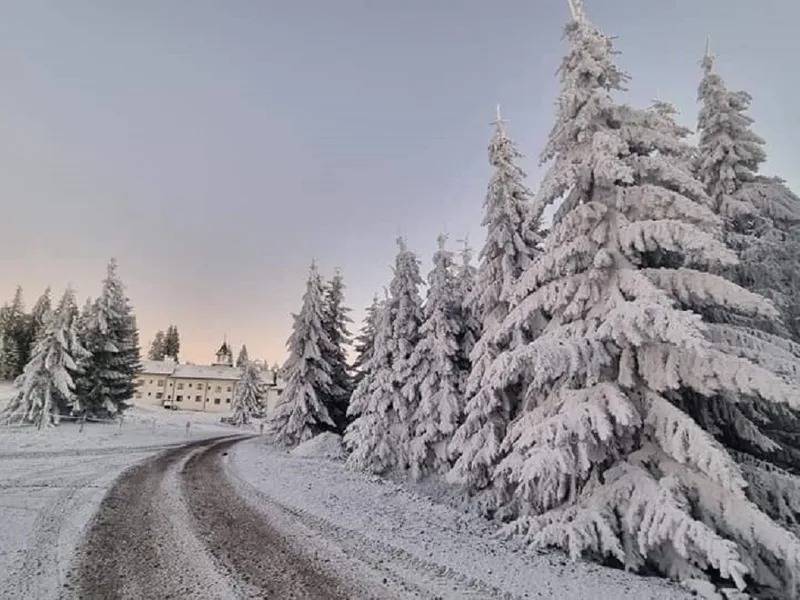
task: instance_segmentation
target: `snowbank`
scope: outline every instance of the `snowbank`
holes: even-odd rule
[[[288,453],[255,439],[235,444],[228,458],[227,471],[249,491],[253,501],[261,504],[271,523],[278,526],[283,520],[283,531],[307,546],[309,552],[324,552],[326,557],[343,556],[335,568],[366,581],[379,573],[390,581],[396,580],[409,591],[408,596],[427,597],[437,595],[443,598],[546,597],[570,599],[655,598],[666,599],[691,597],[686,591],[662,579],[645,579],[620,571],[582,562],[573,563],[560,553],[526,554],[518,542],[495,539],[496,525],[471,513],[433,502],[403,485],[347,469],[343,462],[300,457],[306,450]],[[307,445],[318,446],[335,441],[328,437],[329,442],[311,440]]]
[[[343,459],[345,454],[341,436],[328,432],[324,432],[301,444],[294,448],[290,453],[292,456],[304,458],[331,459]]]

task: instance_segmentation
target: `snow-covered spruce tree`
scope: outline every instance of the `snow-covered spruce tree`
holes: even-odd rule
[[[28,342],[29,338],[28,316],[26,315],[22,288],[18,286],[12,303],[4,305],[0,312],[0,332],[3,341],[2,346],[3,355],[0,359],[0,367],[2,367],[2,380],[14,380],[21,374],[29,356]]]
[[[179,361],[180,345],[180,338],[178,329],[176,325],[170,324],[164,336],[164,354],[165,358],[172,358],[176,363]]]
[[[784,324],[795,341],[800,341],[800,322],[795,319],[800,311],[800,200],[780,179],[759,175],[759,168],[766,160],[763,140],[752,131],[753,120],[746,114],[752,100],[748,92],[728,90],[723,80],[714,70],[714,58],[707,53],[702,62],[704,73],[698,94],[701,105],[698,124],[700,136],[698,147],[697,172],[711,198],[713,210],[724,219],[725,240],[737,253],[740,262],[726,274],[737,283],[774,301],[781,310]],[[782,328],[776,328],[774,322],[759,323],[760,328],[783,334]]]
[[[489,161],[494,170],[490,180],[484,204],[485,212],[482,224],[486,229],[486,240],[480,252],[474,292],[473,306],[483,331],[471,353],[471,371],[467,382],[465,418],[452,440],[449,450],[455,461],[447,479],[465,486],[472,492],[485,489],[490,483],[490,473],[498,458],[498,452],[508,424],[517,415],[518,399],[514,389],[495,393],[490,391],[484,380],[486,370],[500,349],[492,337],[496,328],[508,314],[514,286],[537,252],[539,241],[538,216],[530,213],[532,193],[525,183],[525,173],[517,163],[523,157],[507,133],[505,120],[498,114],[495,133],[489,145]],[[491,505],[494,501],[491,493],[486,501]]]
[[[294,315],[293,331],[287,342],[289,356],[282,369],[282,374],[286,381],[285,387],[270,418],[270,428],[277,442],[290,446],[301,443],[324,431],[336,431],[336,425],[331,416],[330,408],[325,402],[330,398],[331,380],[331,370],[324,357],[331,351],[331,342],[323,326],[324,306],[322,283],[316,264],[312,262],[300,312]]]
[[[374,346],[364,377],[353,394],[348,413],[355,420],[348,426],[344,439],[346,445],[352,452],[348,459],[348,465],[353,468],[379,473],[394,469],[406,469],[409,464],[409,448],[412,418],[419,404],[420,386],[424,372],[411,356],[420,340],[423,317],[419,287],[423,283],[419,271],[419,262],[416,254],[407,248],[405,241],[401,237],[398,241],[399,251],[395,260],[394,275],[389,287],[389,294],[378,313]]]
[[[243,344],[238,355],[236,362],[236,367],[244,367],[249,361],[249,356],[246,345]]]
[[[46,323],[52,310],[51,290],[48,286],[32,308],[29,323],[30,330],[29,335],[30,345],[32,354],[35,345],[44,333],[46,327]]]
[[[73,308],[75,304],[71,289],[67,289],[56,311],[45,312],[44,329],[36,344],[30,361],[26,366],[20,379],[20,392],[11,408],[11,418],[18,417],[41,428],[58,424],[62,415],[68,414],[75,400],[73,376],[78,369],[77,360],[85,354],[77,339]]]
[[[433,267],[428,277],[428,288],[424,308],[424,320],[420,328],[421,338],[414,351],[411,360],[422,379],[420,383],[408,382],[419,387],[419,403],[412,417],[409,459],[412,476],[417,479],[432,473],[446,473],[451,467],[447,452],[447,446],[460,421],[463,411],[463,398],[462,389],[463,379],[459,339],[462,327],[460,320],[460,300],[453,253],[446,249],[446,236],[440,235],[438,239],[438,249],[433,257]]]
[[[117,273],[117,261],[111,258],[107,267],[107,273],[100,296],[79,318],[79,329],[81,340],[89,355],[85,360],[79,363],[82,372],[77,383],[77,399],[75,412],[85,416],[105,418],[119,415],[130,406],[129,402],[135,392],[135,377],[140,368],[140,354],[137,324],[129,300],[125,294],[124,287]]]
[[[470,355],[481,335],[481,325],[477,315],[475,288],[477,271],[472,262],[473,251],[465,238],[460,255],[461,262],[458,268],[456,287],[460,327],[458,339],[459,351],[459,363],[462,374],[463,381],[460,387],[463,393],[466,388],[466,382],[471,370]]]
[[[343,433],[348,423],[347,410],[353,390],[353,380],[347,360],[346,347],[352,342],[352,336],[348,326],[353,322],[349,315],[351,311],[344,303],[344,292],[345,286],[341,272],[337,270],[333,278],[325,288],[324,299],[323,326],[331,343],[329,351],[324,351],[324,360],[330,367],[331,380],[330,397],[327,402],[330,409],[330,415],[336,425],[337,433]]]
[[[352,367],[353,379],[353,388],[354,390],[366,374],[367,366],[372,355],[375,341],[377,322],[377,317],[381,304],[376,294],[371,305],[367,307],[365,316],[362,327],[354,341],[354,347],[356,354]]]
[[[721,241],[721,222],[708,207],[709,199],[685,162],[686,147],[670,121],[655,111],[639,111],[615,104],[611,96],[627,79],[612,62],[612,42],[592,25],[576,5],[575,18],[566,28],[570,49],[560,68],[561,84],[557,120],[542,156],[550,163],[533,210],[564,199],[542,253],[521,279],[516,292],[518,303],[495,336],[508,337],[534,314],[543,314],[549,324],[530,344],[506,351],[495,360],[487,374],[493,389],[502,390],[526,380],[524,413],[513,423],[503,444],[505,456],[495,472],[498,484],[513,487],[520,518],[509,527],[535,547],[556,546],[578,555],[615,560],[633,571],[648,565],[674,577],[718,576],[744,588],[749,582],[769,587],[791,586],[800,566],[800,541],[748,499],[742,470],[727,449],[680,408],[687,397],[770,403],[800,404],[800,392],[753,363],[715,348],[699,315],[688,308],[721,305],[744,314],[776,314],[769,302],[707,271],[736,260]]]
[[[160,330],[155,333],[148,352],[148,359],[155,361],[163,361],[166,353],[165,342],[165,333]]]
[[[229,421],[233,425],[240,426],[249,424],[252,418],[261,416],[264,412],[264,405],[266,398],[265,385],[261,376],[261,371],[255,363],[246,360],[237,364],[242,370],[242,374],[235,386],[232,402],[232,409],[233,413]]]

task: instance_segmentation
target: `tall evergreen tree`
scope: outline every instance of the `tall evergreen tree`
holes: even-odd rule
[[[380,312],[373,353],[368,365],[367,373],[353,394],[348,414],[355,420],[347,427],[344,442],[352,451],[347,463],[352,467],[377,473],[396,468],[404,469],[408,467],[412,417],[419,404],[422,369],[411,357],[421,338],[420,329],[423,319],[419,287],[422,283],[417,255],[406,247],[404,239],[398,239],[399,250],[395,262],[394,275],[389,288],[389,296]]]
[[[463,411],[463,379],[459,338],[462,331],[459,281],[456,277],[454,255],[445,248],[447,236],[440,235],[438,239],[438,249],[433,258],[433,267],[428,277],[429,284],[424,309],[424,320],[420,329],[421,338],[412,355],[411,361],[422,379],[419,385],[419,403],[412,417],[409,461],[413,477],[419,478],[430,473],[446,473],[451,466],[447,454],[447,446],[461,419]]]
[[[373,353],[375,341],[378,314],[381,304],[376,294],[371,305],[367,307],[365,316],[362,327],[354,341],[354,347],[356,354],[352,367],[353,377],[353,388],[354,390],[366,374],[367,366]]]
[[[348,363],[346,350],[352,340],[352,336],[349,330],[349,324],[353,323],[349,315],[352,310],[344,305],[344,292],[345,286],[341,272],[337,270],[333,278],[325,288],[324,299],[323,326],[331,343],[329,351],[323,351],[323,358],[330,367],[331,380],[330,397],[327,403],[330,408],[330,415],[336,425],[337,433],[343,433],[348,423],[347,410],[353,389],[353,382]]]
[[[249,424],[253,417],[260,417],[265,411],[266,391],[259,367],[253,362],[245,360],[237,363],[243,369],[241,377],[237,382],[234,391],[232,403],[233,414],[229,421],[233,425],[241,426]]]
[[[0,322],[2,338],[2,356],[0,362],[2,369],[2,378],[6,380],[13,380],[21,374],[29,356],[29,322],[25,310],[22,288],[18,286],[12,303],[4,306],[0,312]]]
[[[800,392],[757,365],[719,350],[696,311],[719,305],[742,314],[775,315],[773,307],[765,300],[710,272],[736,261],[721,241],[721,222],[709,208],[709,198],[691,172],[682,132],[656,111],[641,111],[614,104],[612,92],[622,89],[627,78],[612,62],[612,42],[583,16],[579,0],[574,0],[574,18],[566,28],[570,49],[560,68],[561,86],[556,122],[542,156],[552,163],[543,180],[533,211],[566,198],[540,255],[516,286],[516,306],[495,334],[506,338],[534,318],[544,318],[548,325],[533,342],[504,351],[493,363],[486,377],[495,391],[521,385],[525,412],[511,426],[502,447],[506,455],[494,473],[496,485],[512,487],[519,518],[510,528],[535,546],[558,546],[576,555],[612,558],[634,571],[648,565],[677,578],[718,575],[744,589],[748,579],[765,586],[792,585],[800,564],[800,540],[748,498],[745,478],[731,451],[692,418],[693,400],[711,406],[721,397],[735,406],[746,401],[800,405]]]
[[[45,313],[44,330],[37,342],[31,359],[25,368],[20,381],[20,392],[11,408],[11,417],[16,416],[41,428],[59,423],[61,416],[68,413],[75,401],[73,375],[78,371],[77,360],[85,354],[77,339],[73,309],[74,301],[72,291],[68,288],[55,312],[49,311]]]
[[[236,367],[244,367],[249,361],[249,357],[246,345],[243,344],[238,355],[236,362]]]
[[[479,263],[475,285],[473,307],[480,322],[482,333],[471,353],[471,371],[467,382],[465,418],[452,440],[450,451],[456,461],[447,478],[473,491],[485,489],[490,483],[490,471],[498,459],[500,446],[509,422],[515,417],[518,409],[518,399],[512,391],[490,392],[484,378],[486,370],[507,340],[502,343],[494,337],[496,328],[509,313],[512,291],[522,273],[530,264],[537,251],[539,241],[538,216],[530,213],[532,193],[525,183],[525,172],[517,165],[522,156],[507,133],[505,120],[498,114],[494,135],[489,145],[489,161],[494,171],[489,183],[484,205],[485,213],[482,224],[486,229],[486,241],[479,255]]]
[[[460,387],[462,391],[466,389],[466,382],[471,370],[471,362],[470,357],[473,349],[480,338],[482,330],[477,314],[475,290],[476,286],[477,270],[472,263],[473,251],[465,239],[460,255],[461,260],[458,271],[455,292],[459,316],[460,330],[458,338],[459,352],[459,365],[461,370],[463,381]]]
[[[30,330],[28,335],[29,339],[30,352],[32,353],[35,345],[44,333],[49,315],[52,310],[51,290],[48,286],[36,302],[32,309],[29,321],[29,326]]]
[[[171,324],[168,327],[164,337],[164,356],[170,358],[177,362],[179,361],[180,345],[180,338],[178,329],[176,325]]]
[[[324,431],[336,431],[336,424],[332,418],[330,407],[325,403],[331,396],[331,369],[325,358],[332,350],[332,344],[323,326],[324,312],[323,286],[316,264],[312,262],[300,312],[294,315],[293,331],[287,342],[289,356],[282,370],[286,385],[270,418],[270,428],[277,441],[285,445],[295,445],[307,440]]]
[[[85,346],[90,355],[80,366],[83,371],[78,382],[79,397],[78,412],[87,416],[109,417],[120,414],[130,406],[129,402],[135,392],[135,377],[140,368],[140,354],[137,324],[129,300],[125,294],[124,287],[117,273],[117,261],[111,258],[107,268],[107,273],[100,295],[91,307],[79,319]]]
[[[713,210],[724,219],[725,240],[737,253],[740,262],[725,273],[741,286],[772,299],[781,310],[784,324],[795,341],[800,340],[800,200],[780,179],[759,175],[759,169],[766,160],[764,141],[752,131],[753,120],[747,115],[752,99],[748,92],[730,91],[714,68],[714,59],[708,52],[702,62],[704,72],[698,94],[701,105],[698,126],[700,136],[697,161],[697,172],[711,198]],[[775,328],[773,320],[755,324],[760,328],[783,334],[783,328]]]
[[[166,355],[165,334],[163,331],[159,330],[155,334],[150,346],[148,353],[148,359],[155,361],[163,361]]]

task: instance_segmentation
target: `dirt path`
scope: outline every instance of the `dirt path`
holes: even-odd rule
[[[192,443],[150,459],[129,470],[116,482],[102,502],[77,559],[75,575],[62,595],[66,598],[127,598],[141,600],[153,598],[274,598],[319,599],[353,598],[361,595],[326,572],[323,561],[304,555],[241,498],[223,471],[221,459],[240,438],[226,438]]]

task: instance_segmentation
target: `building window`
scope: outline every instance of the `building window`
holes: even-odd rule
[[[164,387],[165,383],[165,381],[163,380],[158,380],[157,382],[157,386],[160,387]]]
[[[182,395],[177,395],[176,398],[176,402],[182,402],[183,398]]]
[[[169,383],[170,387],[171,387],[175,384],[172,382]]]
[[[163,395],[161,392],[157,392],[156,395],[156,399],[162,399]]]
[[[221,392],[222,391],[222,387],[221,386],[217,386],[216,389],[217,392]]]
[[[215,398],[214,400],[214,404],[218,405],[222,403],[221,402],[220,398]]]
[[[195,398],[195,402],[201,402],[202,398],[201,396],[197,395]]]
[[[232,390],[231,386],[228,386],[227,388],[227,392],[231,392],[231,388]]]
[[[147,382],[150,384],[154,383],[153,382],[153,380],[151,379]]]
[[[148,392],[148,397],[152,396],[152,393],[150,392]]]
[[[177,389],[179,390],[183,390],[184,388],[184,384],[181,382],[177,384]]]
[[[229,404],[231,403],[231,399],[230,398],[226,398],[226,403]]]

